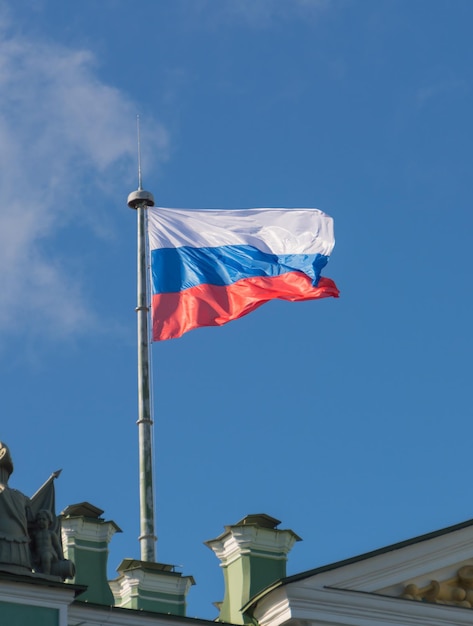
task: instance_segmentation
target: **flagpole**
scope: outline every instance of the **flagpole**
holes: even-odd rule
[[[149,363],[149,339],[148,320],[149,314],[147,266],[146,225],[146,214],[147,208],[154,205],[153,195],[141,188],[141,171],[139,177],[139,189],[128,196],[127,203],[129,207],[137,211],[137,304],[136,308],[137,316],[138,362],[138,422],[139,443],[140,505],[140,539],[141,561],[156,562],[156,550],[155,519],[154,503],[152,437],[151,394]]]

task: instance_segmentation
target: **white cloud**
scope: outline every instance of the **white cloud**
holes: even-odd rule
[[[65,280],[64,259],[43,252],[45,242],[51,242],[68,221],[77,217],[73,202],[65,207],[61,199],[71,199],[72,190],[101,190],[111,178],[111,169],[122,172],[124,165],[131,171],[136,171],[135,104],[118,90],[99,79],[93,55],[89,51],[73,50],[43,41],[34,41],[11,34],[2,14],[0,33],[0,188],[2,192],[0,203],[0,270],[2,288],[0,302],[0,331],[24,328],[33,320],[37,328],[54,330],[55,334],[71,333],[89,327],[93,322],[93,315],[77,281]],[[157,123],[151,128],[147,121],[147,147],[162,159],[166,157],[168,139],[165,129]]]

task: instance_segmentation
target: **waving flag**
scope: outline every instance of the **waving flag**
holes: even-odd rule
[[[340,295],[333,280],[319,276],[334,246],[333,219],[317,209],[188,210],[152,207],[148,209],[148,231],[151,256],[152,323],[154,341],[180,337],[184,333],[197,327],[221,325],[245,315],[266,302],[276,298],[293,301],[307,300]]]

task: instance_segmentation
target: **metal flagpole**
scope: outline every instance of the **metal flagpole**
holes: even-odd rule
[[[138,147],[139,185],[138,190],[129,194],[127,201],[128,206],[137,211],[137,308],[138,370],[138,415],[139,449],[140,497],[140,537],[141,561],[156,562],[156,545],[154,505],[152,437],[151,394],[149,363],[148,296],[146,228],[146,212],[147,208],[154,205],[154,198],[152,194],[142,189],[139,127],[138,119]]]

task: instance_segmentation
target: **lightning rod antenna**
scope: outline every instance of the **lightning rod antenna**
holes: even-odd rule
[[[137,115],[137,137],[138,159],[138,190],[141,191],[142,189],[142,180],[141,159],[141,148],[140,125],[140,117],[141,116]]]

